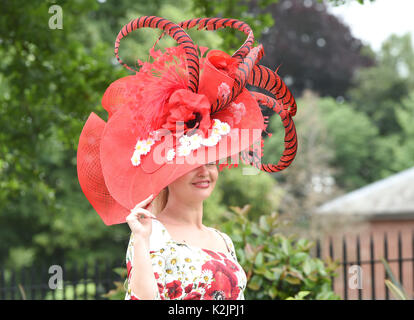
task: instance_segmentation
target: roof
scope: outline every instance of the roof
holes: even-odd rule
[[[400,172],[356,190],[334,199],[322,205],[314,210],[314,214],[334,214],[359,215],[383,217],[390,217],[390,215],[396,218],[399,216],[410,216],[414,218],[414,167]]]

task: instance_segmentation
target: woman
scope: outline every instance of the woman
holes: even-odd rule
[[[150,50],[150,59],[145,62],[139,61],[141,68],[132,75],[115,80],[106,90],[101,104],[108,113],[107,123],[92,112],[84,125],[79,140],[77,158],[78,179],[83,192],[106,225],[128,223],[132,232],[127,253],[128,285],[127,299],[243,299],[243,290],[246,284],[245,274],[237,262],[233,245],[229,237],[202,224],[203,202],[213,191],[217,178],[218,169],[237,166],[240,153],[242,162],[267,172],[278,172],[288,167],[296,155],[297,143],[295,127],[292,118],[296,112],[295,100],[282,80],[274,71],[259,64],[264,53],[261,44],[255,47],[252,29],[245,23],[236,19],[214,18],[191,19],[177,24],[162,18],[153,16],[143,16],[133,20],[122,28],[115,41],[115,55],[121,64],[131,70],[119,57],[119,42],[130,33],[141,28],[160,29],[175,40],[179,46],[166,48],[165,52]],[[211,30],[222,28],[234,28],[247,35],[246,42],[232,55],[219,51],[197,46],[183,29],[195,28]],[[262,115],[261,105],[269,107],[280,116],[285,128],[285,151],[277,164],[262,164],[261,160],[268,119]],[[257,86],[275,97],[248,91],[247,85]],[[152,196],[156,197],[152,207],[146,208],[152,200]],[[231,158],[231,163],[220,161]]]
[[[126,259],[128,274],[128,286],[125,299],[228,299],[244,299],[243,293],[246,283],[246,275],[237,261],[233,244],[229,237],[215,229],[204,226],[202,222],[203,214],[203,201],[209,197],[215,186],[218,176],[218,169],[214,162],[199,167],[182,176],[169,185],[154,201],[156,206],[167,200],[165,207],[155,216],[151,213],[156,210],[151,204],[147,210],[143,208],[152,200],[151,196],[139,204],[138,209],[131,213],[126,219],[132,232]]]

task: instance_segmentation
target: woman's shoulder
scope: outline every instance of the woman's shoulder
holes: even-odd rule
[[[225,242],[230,252],[233,254],[235,253],[235,248],[232,240],[231,237],[224,232],[214,228],[210,227],[213,230],[220,234],[223,239]]]

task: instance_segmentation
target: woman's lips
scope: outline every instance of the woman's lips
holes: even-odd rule
[[[208,181],[202,181],[204,182],[193,183],[194,186],[198,188],[208,188],[210,184],[210,182]]]

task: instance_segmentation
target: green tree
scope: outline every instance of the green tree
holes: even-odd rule
[[[283,193],[282,189],[278,187],[276,181],[268,173],[260,171],[253,171],[252,174],[246,174],[245,169],[253,169],[251,166],[240,163],[237,168],[224,169],[219,173],[219,177],[213,195],[205,201],[206,205],[205,222],[210,225],[219,225],[223,222],[228,220],[227,210],[231,206],[243,206],[247,204],[251,204],[252,210],[251,215],[252,219],[256,219],[260,216],[277,209],[279,205],[280,199]]]
[[[309,234],[313,231],[309,227],[312,209],[335,195],[340,194],[341,190],[335,183],[336,168],[335,163],[335,150],[329,142],[330,133],[323,120],[320,104],[321,99],[314,93],[306,90],[302,98],[297,99],[299,110],[293,118],[296,128],[298,145],[295,158],[289,167],[284,170],[271,174],[278,181],[278,187],[284,191],[280,202],[279,211],[282,217],[289,217],[293,222],[289,228],[293,233],[295,228],[300,229],[301,235]],[[273,135],[265,138],[263,163],[277,163],[284,150],[284,128],[278,114],[271,116],[268,131]]]
[[[80,32],[76,17],[81,14],[97,8],[97,2],[90,0],[79,2],[60,2],[63,12],[63,29],[49,29],[48,22],[51,15],[48,11],[50,4],[44,1],[24,1],[1,2],[0,37],[2,44],[0,51],[3,57],[0,67],[1,92],[0,97],[0,159],[1,183],[0,192],[0,262],[10,267],[28,265],[47,258],[61,259],[64,255],[90,258],[103,257],[118,250],[115,239],[120,237],[120,228],[106,229],[80,192],[76,170],[76,146],[82,125],[91,110],[101,114],[98,104],[107,84],[121,75],[110,66],[110,47],[101,42],[92,47],[87,47],[75,37]],[[87,252],[77,251],[80,247],[93,249]],[[12,254],[17,251],[25,254]],[[10,25],[15,26],[11,31]]]
[[[414,52],[412,47],[410,33],[403,36],[392,35],[383,44],[381,50],[376,57],[376,65],[369,68],[361,69],[357,74],[354,80],[354,86],[349,92],[348,97],[353,107],[357,110],[365,112],[375,124],[382,136],[401,132],[401,128],[397,121],[395,110],[400,106],[403,99],[408,96],[409,92],[414,89]]]
[[[341,171],[336,175],[336,183],[340,186],[347,190],[351,190],[355,188],[360,187],[378,178],[376,167],[378,164],[375,160],[376,149],[380,146],[375,142],[378,135],[378,130],[364,113],[353,110],[347,103],[338,104],[334,99],[331,98],[321,99],[319,106],[323,119],[329,133],[331,149],[335,150],[335,157],[332,164]]]
[[[247,274],[248,283],[245,293],[246,299],[262,300],[275,299],[291,299],[295,295],[298,300],[306,296],[306,300],[337,300],[341,298],[331,290],[331,277],[336,276],[335,271],[340,265],[329,258],[325,261],[311,256],[310,249],[316,244],[301,236],[300,239],[297,234],[286,235],[286,221],[281,221],[275,211],[259,217],[258,222],[251,218],[249,205],[242,208],[232,207],[232,219],[222,225],[220,229],[230,235],[234,242],[239,262]]]
[[[390,162],[389,164],[393,170],[398,171],[409,168],[414,165],[414,127],[412,123],[414,118],[414,90],[404,99],[403,99],[401,107],[398,107],[396,111],[397,119],[399,124],[402,129],[402,134],[398,136],[398,140],[394,138],[392,147],[395,151],[394,156],[395,154],[394,161]]]
[[[192,2],[194,11],[196,16],[205,17],[218,17],[239,19],[247,23],[251,27],[254,32],[256,40],[260,38],[262,33],[266,28],[270,28],[274,23],[271,13],[262,13],[255,14],[252,12],[252,8],[259,7],[263,10],[267,8],[273,3],[277,3],[278,0],[251,1],[241,0],[231,0],[227,1],[215,0],[193,0]],[[217,31],[223,39],[223,50],[231,53],[233,52],[242,45],[246,38],[244,34],[239,31],[226,28],[228,30],[219,30]]]

